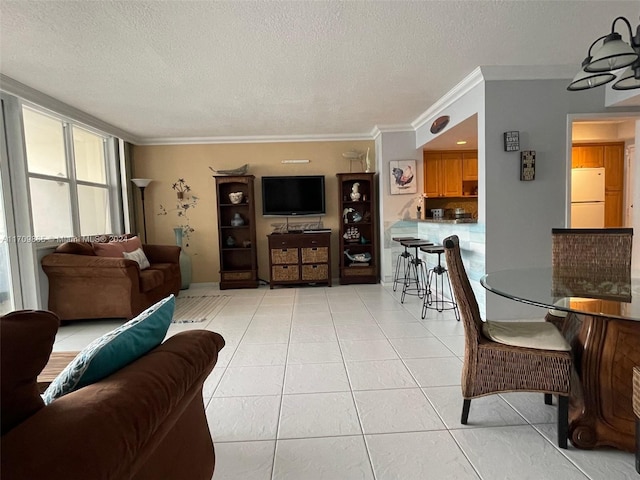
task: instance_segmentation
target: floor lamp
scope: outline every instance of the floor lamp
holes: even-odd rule
[[[143,220],[144,242],[147,243],[146,221],[145,208],[144,192],[146,187],[152,182],[152,179],[138,178],[134,178],[130,180],[140,189],[141,195],[142,204]]]

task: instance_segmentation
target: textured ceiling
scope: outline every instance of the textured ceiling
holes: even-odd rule
[[[138,139],[258,136],[368,136],[374,127],[408,125],[479,65],[574,65],[578,67],[592,41],[610,30],[612,19],[621,14],[637,26],[640,9],[639,1],[375,1],[218,2],[204,1],[0,1],[0,73],[126,131]]]

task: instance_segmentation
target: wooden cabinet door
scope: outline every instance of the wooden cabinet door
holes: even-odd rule
[[[464,152],[462,156],[462,181],[472,181],[478,179],[478,165],[477,152]]]
[[[441,196],[440,183],[440,167],[441,153],[434,153],[424,152],[424,191],[427,197],[437,197]]]
[[[601,145],[581,145],[581,146],[572,146],[572,168],[596,168],[604,166],[604,147]]]
[[[624,184],[624,148],[623,143],[619,145],[608,145],[604,146],[604,157],[605,177],[605,188],[607,191],[612,190],[623,190]]]
[[[462,196],[462,157],[461,153],[442,153],[441,166],[440,170],[441,174],[441,191],[443,196],[448,197]]]
[[[605,228],[619,227],[623,226],[622,218],[623,204],[623,197],[621,189],[620,191],[605,191]]]

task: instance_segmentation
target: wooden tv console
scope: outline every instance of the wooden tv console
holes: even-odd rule
[[[331,253],[330,248],[331,232],[319,232],[309,231],[305,233],[273,233],[268,235],[270,276],[270,288],[279,285],[308,284],[325,284],[331,287]]]

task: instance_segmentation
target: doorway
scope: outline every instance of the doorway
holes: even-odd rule
[[[640,192],[635,192],[636,177],[635,158],[636,125],[640,122],[640,116],[636,114],[595,114],[591,117],[574,118],[571,123],[571,157],[568,169],[569,177],[580,179],[584,177],[591,178],[596,175],[598,167],[604,173],[606,185],[603,194],[604,215],[605,221],[600,224],[591,225],[596,228],[607,227],[633,227],[635,222],[640,232],[640,217],[636,222],[632,210],[634,196]],[[573,202],[571,191],[580,187],[569,180],[568,202]],[[573,227],[575,222],[569,214],[567,224]],[[573,168],[584,168],[589,170],[578,171]],[[571,208],[579,204],[570,203]],[[586,225],[574,225],[579,228]]]

